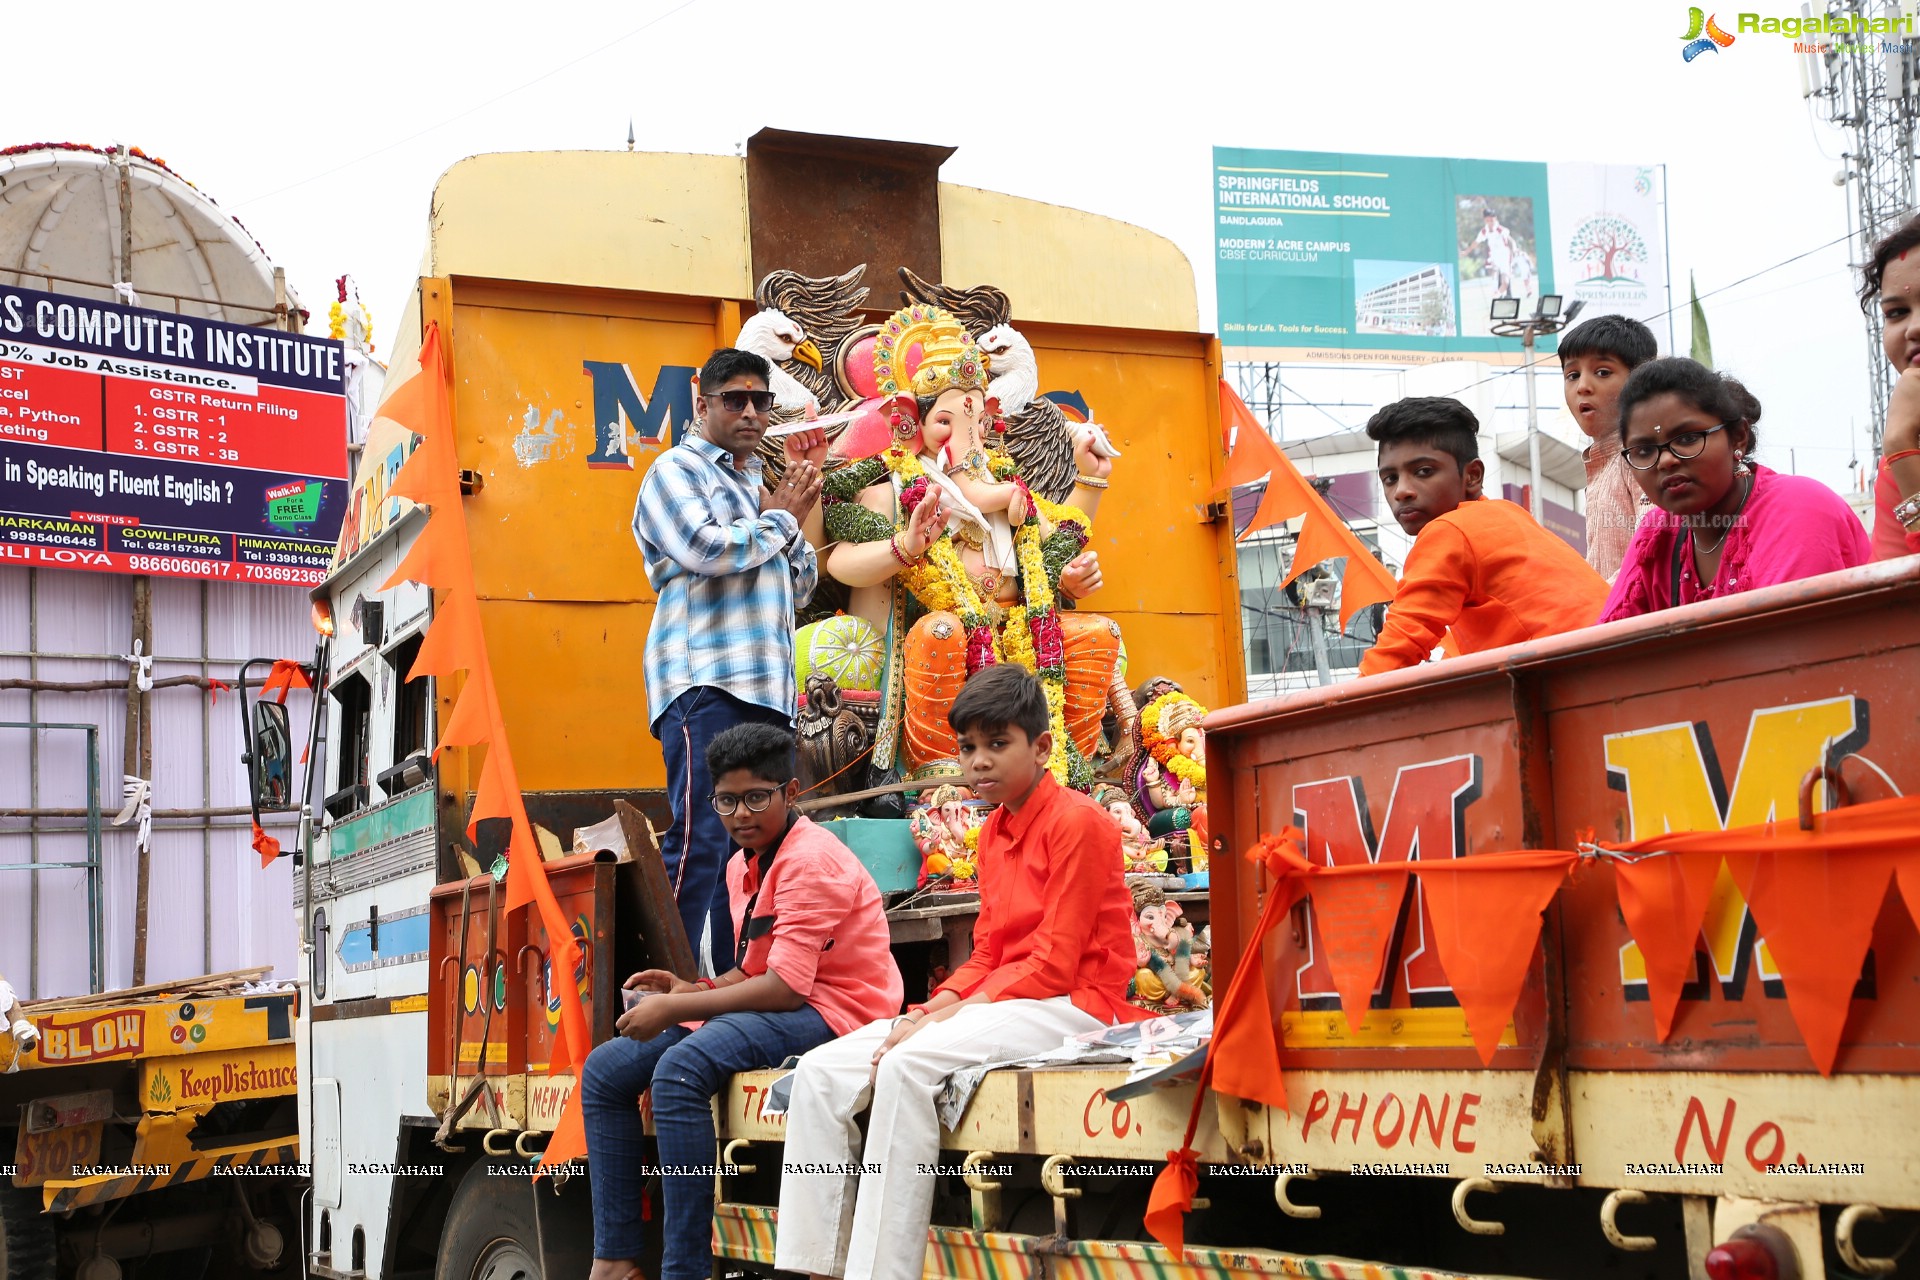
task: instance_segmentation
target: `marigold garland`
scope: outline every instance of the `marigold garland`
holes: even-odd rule
[[[1178,745],[1179,729],[1168,735],[1162,728],[1163,719],[1177,707],[1184,705],[1192,708],[1178,718],[1195,725],[1206,715],[1206,708],[1186,693],[1168,692],[1148,703],[1141,713],[1140,720],[1142,742],[1152,756],[1164,769],[1192,785],[1203,797],[1206,789],[1206,773],[1204,764],[1180,753]]]
[[[941,530],[919,563],[900,570],[901,583],[928,610],[956,613],[967,631],[969,672],[998,661],[1014,662],[1037,674],[1045,690],[1054,745],[1048,768],[1062,784],[1084,787],[1091,779],[1091,769],[1070,740],[1064,722],[1065,688],[1064,644],[1051,581],[1048,576],[1039,510],[1033,510],[1013,535],[1024,603],[1010,608],[1001,627],[992,627],[989,606],[969,574],[948,530]],[[903,494],[928,483],[924,466],[917,454],[896,444],[883,453],[887,469],[900,482]],[[989,452],[989,468],[996,473],[1012,464],[1006,454]],[[1075,508],[1061,510],[1079,518],[1084,530],[1086,517]]]

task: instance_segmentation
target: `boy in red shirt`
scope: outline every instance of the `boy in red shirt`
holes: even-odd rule
[[[899,1008],[903,985],[891,955],[882,899],[872,876],[843,843],[795,810],[794,734],[766,724],[748,723],[718,733],[705,752],[714,792],[705,798],[740,851],[726,867],[736,941],[735,967],[715,978],[690,983],[659,969],[629,977],[626,989],[647,993],[616,1022],[617,1037],[595,1048],[585,1063],[581,1085],[592,1188],[595,1259],[589,1280],[636,1280],[640,1276],[643,1140],[638,1097],[651,1086],[663,1188],[661,1280],[703,1280],[711,1275],[715,1137],[711,1100],[734,1072],[770,1067]]]
[[[979,798],[999,804],[983,828],[979,844],[980,907],[972,955],[922,1004],[890,1022],[877,1022],[807,1054],[797,1069],[789,1112],[775,1261],[776,1270],[859,1279],[918,1280],[923,1271],[941,1137],[934,1101],[948,1075],[958,1068],[1047,1050],[1078,1034],[1147,1016],[1124,999],[1135,962],[1118,827],[1091,798],[1059,786],[1047,769],[1052,746],[1044,689],[1032,674],[1010,663],[979,671],[964,685],[949,714],[967,784]],[[863,1157],[855,1115],[872,1104],[858,1188],[851,1167]]]
[[[1367,424],[1367,435],[1378,443],[1378,475],[1400,528],[1416,539],[1378,639],[1362,659],[1358,670],[1365,676],[1423,662],[1450,628],[1463,655],[1593,625],[1608,595],[1607,584],[1568,543],[1541,527],[1517,504],[1483,497],[1484,464],[1478,459],[1478,422],[1466,405],[1447,397],[1408,397],[1382,408]]]

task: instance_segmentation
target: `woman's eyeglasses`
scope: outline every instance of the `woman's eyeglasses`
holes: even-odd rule
[[[774,393],[769,390],[730,390],[704,395],[707,400],[719,402],[729,413],[743,413],[750,402],[759,413],[770,412],[774,404]]]
[[[723,817],[733,815],[742,804],[749,813],[761,813],[768,809],[779,789],[754,789],[741,793],[711,793],[708,800],[715,813]]]
[[[1662,451],[1670,451],[1677,460],[1690,460],[1701,455],[1709,436],[1725,429],[1729,424],[1723,423],[1704,430],[1682,432],[1670,440],[1659,443],[1642,443],[1623,449],[1623,455],[1630,466],[1638,470],[1650,470],[1656,465]]]

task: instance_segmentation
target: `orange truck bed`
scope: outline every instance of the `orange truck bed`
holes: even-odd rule
[[[1483,1066],[1429,936],[1430,918],[1416,888],[1403,899],[1382,975],[1360,1030],[1350,1029],[1323,962],[1328,944],[1308,904],[1275,930],[1258,962],[1265,965],[1291,1113],[1220,1098],[1220,1128],[1246,1159],[1308,1162],[1321,1171],[1395,1171],[1668,1196],[1920,1209],[1920,1151],[1910,1139],[1920,1107],[1920,935],[1897,890],[1882,902],[1830,1078],[1816,1072],[1764,937],[1724,867],[1669,1038],[1656,1038],[1639,952],[1623,923],[1612,864],[1584,862],[1552,901],[1523,991],[1490,1066]],[[1856,805],[1920,788],[1920,557],[1910,557],[1556,638],[1217,712],[1208,722],[1213,830],[1236,855],[1292,824],[1310,861],[1335,864],[1452,858],[1764,823],[1796,823],[1803,779],[1827,766]],[[1235,855],[1213,861],[1214,952],[1223,968],[1240,954],[1258,919],[1268,873]]]

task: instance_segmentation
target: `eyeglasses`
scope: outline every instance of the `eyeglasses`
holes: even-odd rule
[[[729,413],[743,413],[750,402],[757,412],[767,413],[773,408],[775,397],[771,390],[729,390],[721,392],[703,395],[706,400],[719,402]]]
[[[1640,443],[1624,450],[1623,455],[1630,466],[1638,470],[1650,470],[1657,464],[1661,452],[1668,451],[1678,460],[1690,460],[1701,455],[1709,436],[1724,429],[1731,424],[1723,423],[1707,429],[1683,432],[1663,443]]]
[[[775,795],[779,794],[779,789],[750,789],[743,793],[711,793],[708,800],[715,813],[721,816],[732,816],[743,803],[748,813],[761,813],[769,808]]]

